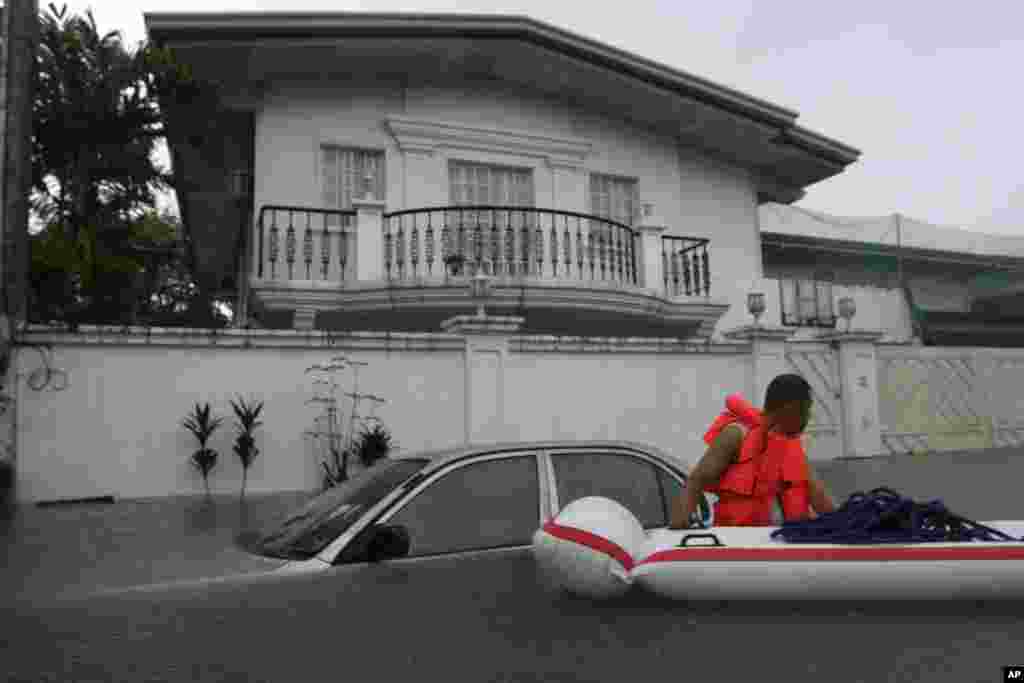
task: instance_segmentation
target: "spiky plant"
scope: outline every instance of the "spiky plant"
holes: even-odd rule
[[[347,481],[349,477],[347,469],[351,452],[348,448],[343,449],[339,448],[335,445],[330,445],[329,450],[332,463],[321,462],[324,472],[324,488],[327,489]]]
[[[200,447],[191,456],[191,462],[200,472],[203,478],[207,496],[209,497],[210,493],[208,479],[209,474],[216,465],[218,454],[215,450],[207,447],[207,442],[223,421],[222,417],[213,416],[209,403],[203,404],[196,403],[193,412],[187,416],[183,422],[183,426],[196,438]]]
[[[369,467],[388,455],[392,447],[392,437],[386,428],[379,424],[375,424],[372,429],[365,429],[361,432],[358,447],[359,458],[364,466]]]
[[[264,405],[262,401],[247,404],[240,396],[237,401],[231,401],[231,405],[236,417],[236,425],[238,432],[233,450],[243,466],[243,475],[240,498],[244,498],[247,479],[247,472],[253,461],[260,451],[256,448],[253,433],[255,428],[262,425],[258,418]]]

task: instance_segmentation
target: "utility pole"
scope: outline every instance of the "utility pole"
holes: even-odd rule
[[[905,280],[903,264],[902,233],[902,215],[897,212],[893,214],[895,223],[897,240],[897,278],[899,290],[906,304],[910,319],[912,336],[917,337],[921,337],[921,332],[915,312],[915,308],[911,291]]]
[[[39,41],[38,0],[6,0],[3,19],[3,60],[2,77],[4,84],[0,98],[2,102],[2,174],[0,210],[0,280],[3,288],[0,313],[13,325],[27,317],[27,282],[30,259],[28,250],[29,198],[31,187],[31,165],[32,119],[37,49]]]
[[[903,262],[902,241],[901,237],[902,229],[902,218],[901,214],[897,212],[895,215],[897,232],[897,238],[898,280],[901,287],[905,287],[906,285],[903,274]]]
[[[11,390],[14,332],[17,325],[27,318],[28,278],[30,262],[28,235],[34,86],[39,29],[37,0],[8,0],[0,11],[0,414],[3,418],[0,434],[0,501],[4,504],[2,517],[6,518],[15,501],[15,470],[17,459],[17,392]]]

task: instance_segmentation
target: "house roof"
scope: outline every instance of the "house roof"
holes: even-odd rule
[[[795,242],[812,243],[819,240],[822,246],[837,244],[849,245],[854,244],[878,247],[902,248],[906,252],[920,255],[978,257],[985,262],[1024,260],[1024,237],[990,234],[931,224],[914,218],[893,215],[870,217],[839,217],[799,207],[769,203],[761,206],[759,211],[760,229],[763,235],[771,236],[769,241],[783,241],[778,238],[796,238]]]
[[[215,41],[248,41],[287,38],[399,37],[464,38],[512,38],[588,61],[778,130],[777,144],[810,154],[825,161],[844,166],[858,160],[860,150],[796,125],[797,113],[793,111],[625,51],[524,16],[464,14],[358,13],[351,12],[303,14],[280,12],[243,12],[239,13],[144,13],[148,34],[157,42],[204,43]]]

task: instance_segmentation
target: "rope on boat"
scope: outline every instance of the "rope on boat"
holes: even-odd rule
[[[772,538],[780,538],[791,543],[871,544],[978,541],[1022,541],[1003,532],[951,513],[940,500],[919,503],[882,486],[867,493],[855,492],[835,511],[823,514],[815,519],[783,522],[782,527],[770,533]]]

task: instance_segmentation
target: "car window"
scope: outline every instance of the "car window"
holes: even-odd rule
[[[532,454],[473,463],[448,472],[422,490],[387,522],[405,526],[410,536],[410,557],[523,545],[529,545],[540,523],[539,482],[536,458]]]
[[[551,455],[557,486],[559,507],[563,508],[570,503],[583,497],[598,496],[614,500],[630,510],[646,529],[667,526],[669,517],[664,491],[655,465],[638,457],[626,454],[589,452],[585,453],[556,453]]]
[[[683,489],[683,483],[664,468],[658,467],[656,469],[665,508],[666,519],[671,520],[671,510],[676,501],[682,493]]]
[[[318,495],[263,534],[258,544],[258,551],[271,556],[300,559],[312,557],[345,531],[367,510],[425,467],[428,461],[424,459],[389,459],[363,471],[344,482]]]

